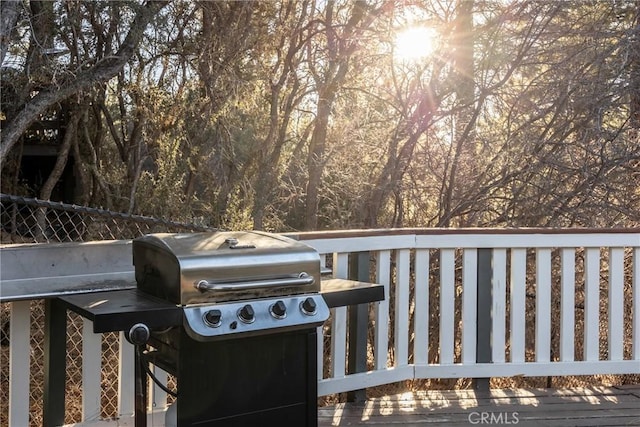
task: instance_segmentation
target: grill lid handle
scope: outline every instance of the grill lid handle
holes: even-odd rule
[[[272,287],[283,286],[299,286],[312,285],[315,281],[314,277],[305,272],[301,272],[297,277],[272,278],[268,279],[253,280],[233,282],[211,282],[207,280],[200,280],[194,284],[195,288],[203,292],[208,291],[232,291]]]
[[[255,249],[256,247],[255,245],[251,244],[240,245],[238,239],[234,238],[226,238],[225,241],[230,249]]]

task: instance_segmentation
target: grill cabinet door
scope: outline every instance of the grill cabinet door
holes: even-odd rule
[[[177,414],[179,426],[241,427],[268,426],[308,426],[313,427],[317,425],[316,338],[316,328],[255,336],[247,338],[207,342],[195,342],[183,332],[180,345],[177,376],[178,386]]]

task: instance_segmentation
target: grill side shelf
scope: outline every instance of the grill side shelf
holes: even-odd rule
[[[182,325],[182,308],[174,304],[144,294],[136,289],[128,290],[72,295],[59,298],[67,308],[92,321],[94,333],[101,333],[119,331],[128,331],[135,323],[144,323],[151,329],[165,328]]]
[[[320,292],[329,308],[362,304],[384,300],[384,286],[379,284],[355,281],[346,279],[322,279]]]

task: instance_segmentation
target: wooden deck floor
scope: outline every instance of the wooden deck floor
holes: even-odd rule
[[[493,390],[483,393],[477,393],[472,390],[416,392],[371,399],[363,403],[351,403],[319,408],[319,427],[368,425],[387,426],[467,426],[480,425],[557,426],[627,426],[640,427],[640,385],[617,387],[598,387],[574,389],[539,389]]]

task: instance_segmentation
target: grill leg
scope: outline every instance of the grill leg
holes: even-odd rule
[[[143,364],[146,363],[140,353],[143,351],[142,346],[136,346],[135,357],[135,368],[134,372],[135,384],[134,388],[135,400],[134,404],[135,414],[134,422],[136,427],[147,427],[147,386],[146,371]]]

